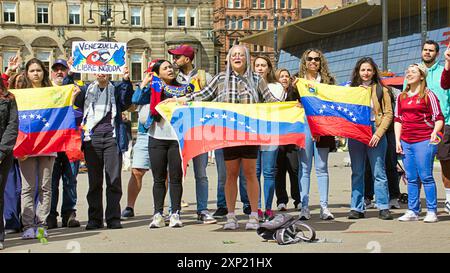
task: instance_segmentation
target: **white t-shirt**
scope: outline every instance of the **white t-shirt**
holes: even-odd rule
[[[278,82],[276,83],[269,83],[268,86],[269,89],[273,96],[274,96],[280,101],[284,101],[286,97],[287,94],[286,93],[284,90],[284,89],[280,82],[279,84]]]
[[[149,130],[149,135],[154,138],[156,139],[165,140],[177,140],[177,136],[176,135],[173,131],[170,125],[163,118],[158,122],[153,122]]]

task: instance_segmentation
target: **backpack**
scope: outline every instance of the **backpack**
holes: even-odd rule
[[[199,69],[197,73],[197,77],[199,81],[200,87],[200,89],[203,89],[206,85],[207,84],[206,79],[206,71],[204,70]]]
[[[308,225],[288,214],[277,214],[273,219],[260,225],[260,226],[257,230],[257,234],[265,240],[276,240],[279,245],[283,245],[292,244],[304,241],[305,242],[312,242],[316,240],[316,233],[314,229]]]
[[[381,84],[376,84],[376,93],[378,101],[381,107],[382,109],[383,107],[383,88]],[[395,100],[394,96],[392,92],[388,87],[387,89],[391,99],[392,112],[394,113],[395,111]],[[391,122],[390,127],[389,125],[388,131],[393,131],[394,129],[394,122]]]

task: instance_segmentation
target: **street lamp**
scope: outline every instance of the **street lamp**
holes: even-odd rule
[[[126,13],[124,5],[122,1],[123,0],[120,0],[121,4],[122,4],[123,10],[121,11],[113,11],[110,6],[110,0],[105,0],[103,5],[105,6],[105,9],[94,10],[92,7],[93,0],[91,0],[89,12],[89,17],[87,21],[88,24],[94,24],[95,22],[92,15],[94,13],[96,13],[107,19],[101,23],[106,26],[107,40],[109,43],[110,39],[110,27],[112,22],[114,22],[114,18],[117,14],[121,13],[122,15],[122,20],[119,22],[124,25],[128,24],[128,20],[126,18]]]

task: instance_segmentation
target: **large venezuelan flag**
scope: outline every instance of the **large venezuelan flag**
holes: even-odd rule
[[[248,145],[280,145],[295,144],[303,148],[305,139],[304,130],[304,110],[296,106],[297,102],[268,103],[256,104],[239,104],[208,102],[193,102],[186,105],[180,105],[174,103],[159,104],[156,108],[166,121],[169,121],[178,138],[183,164],[183,169],[186,170],[188,161],[199,154],[225,147]]]
[[[304,107],[310,129],[313,136],[340,136],[355,139],[363,143],[368,144],[372,136],[372,132],[370,122],[370,117],[371,109],[370,105],[371,95],[370,90],[363,87],[347,87],[327,85],[314,82],[303,79],[299,79],[297,83],[297,88],[300,94],[302,103]]]
[[[67,85],[42,88],[10,90],[15,96],[17,102],[19,115],[19,132],[16,144],[14,148],[14,156],[19,157],[30,155],[46,154],[55,152],[64,151],[73,158],[73,155],[80,155],[81,143],[80,131],[76,125],[74,112],[71,101],[73,85]]]

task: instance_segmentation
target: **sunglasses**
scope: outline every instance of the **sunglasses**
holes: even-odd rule
[[[181,58],[183,56],[181,55],[173,55],[173,59],[176,60]]]
[[[306,60],[307,61],[311,62],[313,60],[317,62],[320,62],[320,57],[313,57],[315,58],[311,57],[307,57]]]

